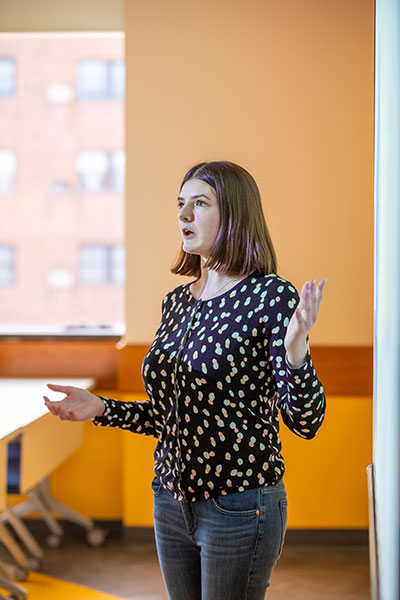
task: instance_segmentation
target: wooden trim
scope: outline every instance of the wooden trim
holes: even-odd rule
[[[93,377],[97,379],[97,388],[115,390],[122,392],[141,393],[145,392],[141,374],[141,365],[150,345],[124,345],[120,342],[104,340],[1,340],[0,345],[0,377]],[[340,347],[312,346],[311,352],[315,368],[327,394],[336,395],[373,395],[373,347],[364,347],[344,346]]]
[[[141,369],[143,360],[149,349],[150,345],[126,345],[119,351],[118,374],[118,390],[123,392],[142,393],[146,393],[141,375]]]
[[[325,393],[333,395],[372,395],[373,367],[373,354],[372,347],[358,347],[348,346],[336,347],[314,346],[311,350],[313,362],[318,376],[324,387]],[[119,357],[118,376],[119,390],[127,392],[145,392],[141,376],[141,364],[150,346],[138,345],[126,345],[120,352]]]
[[[333,395],[373,395],[373,347],[365,347],[345,346],[339,347],[313,346],[311,350],[312,359],[318,376],[324,387],[325,393]]]
[[[96,378],[98,387],[109,389],[117,389],[117,377],[118,353],[116,341],[98,340],[1,340],[0,345],[0,377],[12,378],[17,377],[92,377]]]

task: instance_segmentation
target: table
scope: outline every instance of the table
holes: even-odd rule
[[[90,389],[94,386],[94,380],[87,378],[68,378],[60,379],[26,378],[12,379],[0,378],[0,405],[1,409],[0,430],[0,540],[4,543],[18,565],[22,575],[33,568],[39,567],[43,558],[43,551],[24,524],[20,517],[35,511],[39,512],[51,531],[50,544],[58,546],[63,530],[51,513],[56,512],[63,517],[78,523],[86,528],[89,542],[97,546],[104,540],[105,532],[95,528],[92,521],[51,497],[48,484],[50,474],[81,445],[83,437],[83,423],[63,421],[49,413],[43,399],[44,394],[52,400],[60,400],[65,396],[46,387],[47,382]],[[28,499],[11,508],[7,505],[7,444],[20,435],[21,442],[20,493],[27,494]],[[4,526],[4,521],[8,522],[14,529],[30,554],[30,559]],[[10,567],[0,562],[0,586],[4,587]],[[8,588],[17,598],[24,598],[25,591],[18,586],[19,592],[14,589],[16,585],[10,578]],[[15,568],[11,575],[16,575]]]
[[[15,598],[23,600],[25,599],[27,594],[26,590],[14,582],[11,577],[13,576],[21,579],[23,577],[18,577],[18,573],[10,566],[0,560],[0,588],[9,591]],[[12,440],[13,434],[0,438],[0,495],[0,515],[7,505],[7,499],[6,495],[7,489],[7,443]],[[11,536],[8,531],[2,523],[0,523],[0,540],[9,540]],[[8,598],[1,593],[0,593],[0,600]],[[17,552],[19,549],[17,545]]]

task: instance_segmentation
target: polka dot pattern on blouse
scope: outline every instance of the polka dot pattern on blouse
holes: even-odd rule
[[[155,452],[155,471],[163,486],[171,490],[176,499],[194,501],[245,490],[251,488],[276,484],[283,477],[284,469],[279,432],[279,412],[284,423],[298,436],[309,439],[315,436],[321,425],[325,414],[325,398],[322,386],[316,375],[309,351],[302,366],[294,370],[287,362],[283,343],[287,326],[300,298],[293,285],[275,274],[265,276],[250,275],[225,293],[206,301],[193,298],[188,284],[183,284],[165,296],[162,305],[162,319],[152,344],[143,362],[142,373],[149,401],[143,402],[121,402],[103,397],[106,406],[104,414],[92,420],[95,425],[112,426],[156,437],[158,441]]]

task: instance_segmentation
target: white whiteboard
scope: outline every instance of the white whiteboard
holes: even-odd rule
[[[377,599],[382,600],[399,600],[399,530],[400,408],[400,4],[399,0],[376,0],[375,61],[375,284],[374,311],[374,405],[373,460],[375,475],[376,518],[378,563]]]

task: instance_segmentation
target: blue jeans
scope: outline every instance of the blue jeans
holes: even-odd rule
[[[257,488],[210,499],[191,502],[180,502],[173,499],[171,492],[162,487],[158,479],[154,478],[152,485],[154,494],[154,521],[157,550],[162,573],[170,600],[264,600],[272,570],[282,552],[287,520],[287,500],[283,479],[275,486]]]

